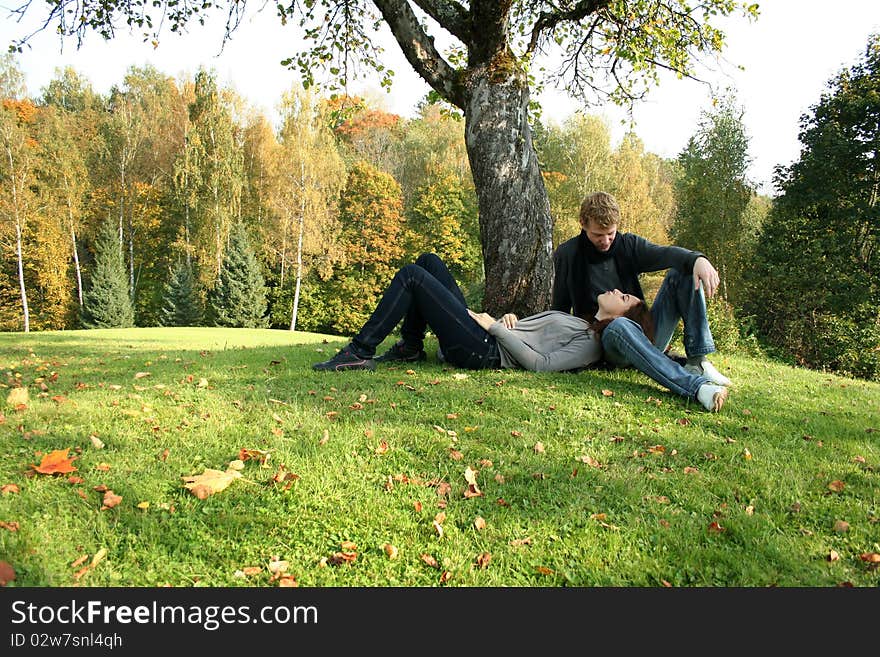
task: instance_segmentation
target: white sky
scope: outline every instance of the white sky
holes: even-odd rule
[[[711,82],[716,91],[732,87],[745,111],[744,120],[750,139],[750,151],[753,161],[749,176],[763,193],[772,194],[772,170],[778,164],[789,164],[799,156],[799,117],[818,101],[828,80],[860,59],[871,33],[880,32],[880,0],[765,0],[760,3],[761,17],[752,24],[743,19],[727,22],[728,43],[723,62],[699,69],[699,77]],[[19,59],[30,95],[37,95],[61,66],[72,66],[102,94],[121,82],[128,67],[150,64],[169,75],[194,75],[200,65],[215,70],[221,84],[233,87],[252,104],[272,115],[282,93],[298,81],[296,75],[278,63],[295,52],[295,26],[281,27],[270,2],[263,11],[248,16],[219,55],[223,24],[205,27],[194,25],[187,36],[165,33],[157,49],[124,32],[108,43],[91,33],[78,51],[74,40],[65,41],[63,51],[56,35],[49,31],[39,32]],[[711,94],[707,85],[670,76],[634,109],[635,130],[648,150],[668,159],[677,156],[694,132],[701,112],[711,108]],[[387,59],[397,74],[391,95],[376,90],[371,96],[382,96],[387,110],[409,117],[428,88],[410,68],[388,36]],[[558,93],[547,92],[542,98],[545,119],[560,122],[578,109],[606,116],[616,140],[624,133],[623,113],[616,108],[589,108]],[[13,0],[0,6],[0,48],[26,31],[2,9],[19,4]],[[353,93],[367,93],[371,86],[358,82],[351,87]],[[253,0],[253,12],[260,6]]]

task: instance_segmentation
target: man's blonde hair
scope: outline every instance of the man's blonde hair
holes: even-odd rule
[[[598,226],[605,228],[620,224],[620,211],[619,206],[614,196],[606,192],[595,192],[585,197],[582,202],[579,216],[580,224],[585,228],[591,220]]]

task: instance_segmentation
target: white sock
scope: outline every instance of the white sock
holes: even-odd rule
[[[716,412],[720,410],[727,398],[728,394],[728,390],[726,387],[717,385],[710,383],[705,383],[698,388],[697,399],[704,407],[707,411]]]

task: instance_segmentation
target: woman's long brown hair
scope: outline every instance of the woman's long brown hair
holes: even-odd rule
[[[637,304],[625,312],[622,316],[627,318],[637,323],[640,327],[650,342],[654,342],[654,324],[652,315],[644,299]],[[589,325],[601,339],[602,333],[605,329],[615,318],[606,318],[602,320],[597,320],[593,318]]]

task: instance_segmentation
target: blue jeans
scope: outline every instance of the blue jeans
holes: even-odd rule
[[[436,254],[422,254],[414,264],[404,266],[396,273],[371,316],[350,343],[360,357],[369,358],[375,355],[376,349],[403,318],[401,333],[404,344],[413,349],[422,349],[426,330],[429,326],[438,339],[446,361],[458,367],[470,369],[495,368],[501,366],[496,340],[469,315],[463,294],[443,261]]]
[[[683,320],[684,346],[688,357],[706,355],[716,350],[708,324],[704,292],[701,287],[695,291],[692,277],[671,269],[665,277],[651,309],[655,325],[655,337],[652,345],[636,322],[625,318],[617,318],[608,325],[602,335],[602,343],[606,361],[613,365],[621,367],[634,367],[671,391],[693,399],[699,387],[709,381],[706,377],[694,375],[663,353],[668,346],[679,321]]]

